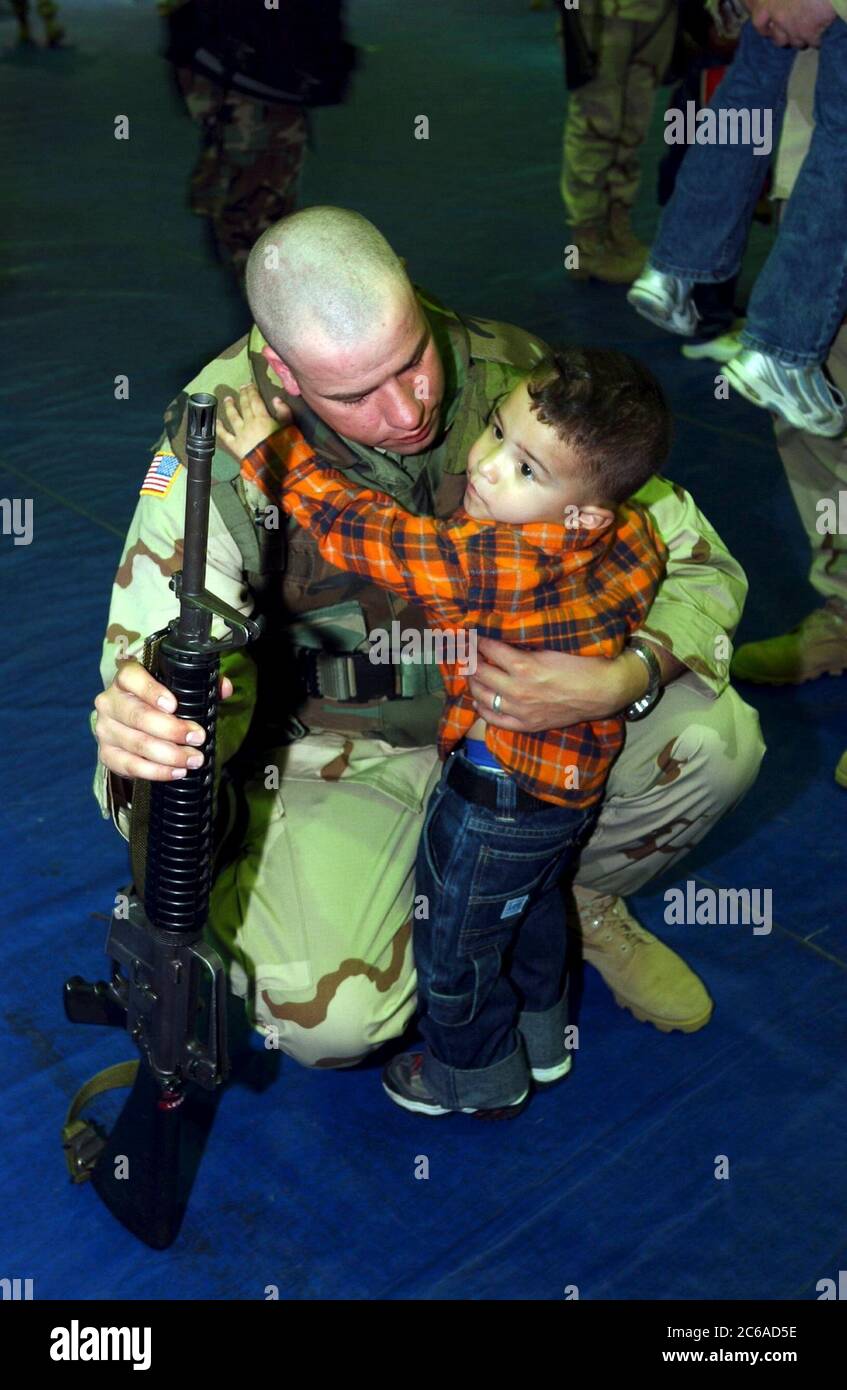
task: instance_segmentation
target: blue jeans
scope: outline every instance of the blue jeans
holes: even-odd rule
[[[784,213],[777,239],[752,291],[742,343],[796,367],[822,363],[847,309],[847,24],[836,18],[822,35],[814,107],[815,127],[808,152]],[[765,159],[750,144],[692,145],[685,154],[672,198],[665,209],[648,263],[656,269],[695,282],[713,283],[728,279],[739,271],[749,228],[765,174]],[[709,106],[710,111],[771,109],[773,139],[776,146],[785,108],[787,83],[796,54],[792,48],[779,48],[746,22],[735,58]]]
[[[453,758],[465,758],[457,751],[448,758],[441,779],[430,800],[418,850],[416,893],[428,899],[428,919],[414,921],[413,940],[421,1015],[420,1028],[427,1044],[422,1076],[432,1094],[445,1106],[496,1108],[520,1097],[529,1085],[528,1066],[551,1067],[566,1057],[566,922],[558,881],[596,821],[599,805],[583,811],[550,805],[532,812],[516,809],[517,785],[513,779],[475,769],[476,775],[497,783],[497,810],[470,802],[448,783]]]

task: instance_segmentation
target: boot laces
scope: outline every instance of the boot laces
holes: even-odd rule
[[[809,635],[832,635],[832,626],[834,622],[838,628],[847,628],[847,607],[843,605],[836,598],[829,598],[823,606],[814,610],[803,619],[792,631],[797,632],[803,632]]]
[[[590,900],[575,898],[579,911],[582,933],[594,933],[605,927],[605,931],[601,939],[605,941],[620,940],[620,952],[625,952],[645,943],[648,939],[641,928],[632,919],[622,898],[612,895],[603,895]]]

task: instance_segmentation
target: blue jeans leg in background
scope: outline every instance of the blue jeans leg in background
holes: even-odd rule
[[[674,194],[665,208],[648,262],[654,268],[692,282],[718,282],[728,279],[739,271],[754,209],[770,162],[766,155],[757,155],[753,143],[743,144],[694,144],[687,150],[678,174]],[[735,58],[707,108],[716,113],[725,110],[771,110],[773,138],[775,148],[785,108],[787,82],[795,56],[794,49],[782,49],[760,36],[749,22],[744,25]]]
[[[822,35],[815,92],[814,116],[815,124],[809,149],[785,209],[776,241],[752,291],[742,341],[745,346],[768,353],[788,365],[801,367],[823,363],[847,309],[847,24],[837,18]]]

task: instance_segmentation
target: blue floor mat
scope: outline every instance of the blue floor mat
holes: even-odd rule
[[[247,328],[248,314],[185,200],[198,140],[171,91],[153,8],[99,0],[62,5],[73,47],[55,53],[15,51],[11,18],[0,19],[0,66],[8,95],[0,142],[9,195],[0,234],[1,324],[9,355],[0,384],[2,497],[33,498],[33,544],[0,537],[0,572],[12,639],[4,684],[0,974],[4,1028],[1,1276],[34,1278],[36,1298],[263,1299],[272,1285],[283,1299],[560,1299],[575,1285],[583,1299],[807,1299],[844,1264],[845,968],[847,961],[844,842],[846,796],[831,775],[847,740],[847,685],[842,677],[791,690],[742,692],[759,711],[769,751],[757,786],[676,872],[633,900],[645,924],[683,952],[718,1002],[711,1026],[693,1036],[662,1035],[618,1009],[597,975],[588,971],[579,1007],[580,1049],[568,1084],[539,1096],[517,1123],[485,1126],[466,1116],[425,1122],[390,1106],[373,1063],[348,1072],[309,1072],[252,1044],[253,1066],[225,1090],[180,1240],[168,1253],[151,1253],[115,1224],[89,1188],[71,1188],[58,1145],[63,1111],[77,1087],[98,1069],[133,1054],[125,1036],[68,1026],[60,1010],[59,989],[67,975],[102,973],[105,920],[126,871],[125,849],[90,795],[95,751],[88,724],[113,573],[163,406],[202,364]],[[678,417],[671,475],[687,486],[744,566],[752,583],[741,639],[780,632],[812,607],[805,546],[766,416],[737,398],[714,401],[714,364],[696,364],[626,308],[623,289],[571,281],[561,267],[567,236],[557,187],[564,96],[551,12],[531,12],[525,0],[486,0],[435,0],[424,6],[352,0],[351,26],[366,55],[349,105],[316,113],[301,201],[356,207],[383,229],[417,280],[460,309],[518,322],[553,339],[592,341],[640,353],[663,379]],[[691,881],[698,887],[771,890],[773,927],[665,925],[665,890]],[[648,239],[656,225],[653,171],[663,147],[660,112],[655,113],[635,227]],[[748,286],[770,237],[756,226],[743,282]],[[114,139],[116,115],[128,115],[130,140]],[[114,399],[116,375],[129,377],[129,400]],[[413,138],[419,115],[429,116],[429,140]]]

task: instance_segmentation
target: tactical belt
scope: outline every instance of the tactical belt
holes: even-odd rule
[[[314,649],[298,648],[295,654],[302,680],[310,696],[332,700],[341,703],[362,703],[383,698],[392,699],[404,698],[400,688],[401,667],[397,664],[374,664],[367,653],[329,653]]]

